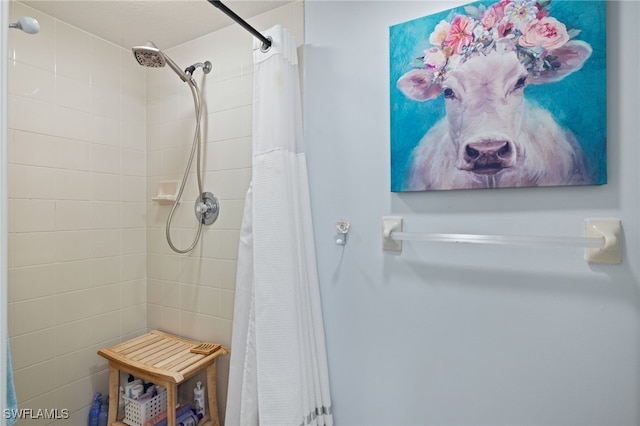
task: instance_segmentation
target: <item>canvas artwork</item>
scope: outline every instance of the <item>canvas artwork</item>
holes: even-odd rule
[[[395,192],[410,191],[548,186],[595,185],[606,183],[606,62],[605,1],[502,0],[498,2],[480,1],[390,27],[391,190]]]

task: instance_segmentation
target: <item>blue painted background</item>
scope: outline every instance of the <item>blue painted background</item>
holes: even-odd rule
[[[545,85],[531,85],[526,87],[525,92],[527,98],[552,112],[559,124],[574,133],[584,152],[592,184],[605,184],[607,178],[606,163],[606,54],[605,1],[568,1],[554,0],[550,7],[550,15],[566,25],[567,29],[578,29],[582,31],[576,39],[589,43],[594,51],[580,71],[572,74],[559,82]],[[465,14],[463,6],[393,26],[389,30],[390,62],[391,191],[396,192],[404,191],[404,182],[409,164],[411,152],[432,125],[445,115],[444,99],[442,95],[433,101],[419,102],[408,99],[397,89],[396,82],[403,74],[412,69],[411,61],[422,56],[425,49],[432,46],[427,39],[439,21],[444,19],[450,22],[455,13]],[[481,1],[470,4],[490,6],[496,1]]]

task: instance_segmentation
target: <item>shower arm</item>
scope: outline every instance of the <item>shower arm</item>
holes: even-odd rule
[[[240,25],[246,30],[250,32],[253,36],[259,39],[263,44],[262,49],[266,51],[270,48],[272,44],[271,40],[263,35],[245,21],[226,6],[219,0],[206,0],[220,10]]]

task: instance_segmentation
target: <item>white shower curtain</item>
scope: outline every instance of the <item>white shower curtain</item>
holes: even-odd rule
[[[274,426],[333,425],[326,354],[311,217],[306,165],[302,144],[303,140],[300,93],[296,47],[293,37],[282,27],[276,26],[263,33],[272,39],[272,47],[264,53],[258,40],[254,45],[254,77],[252,185],[247,194],[240,239],[228,393],[225,425],[230,426],[270,425]]]

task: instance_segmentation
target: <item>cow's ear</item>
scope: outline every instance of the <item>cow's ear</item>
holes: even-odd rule
[[[421,101],[427,101],[436,98],[442,91],[441,84],[432,84],[433,74],[424,69],[416,69],[408,72],[398,79],[397,84],[398,89],[406,96],[412,100]]]
[[[528,82],[532,84],[542,84],[556,82],[561,80],[567,76],[581,69],[583,65],[590,56],[592,52],[592,47],[587,43],[582,41],[574,40],[568,42],[563,46],[549,52],[549,54],[557,58],[552,61],[558,63],[559,67],[550,70],[546,70],[540,73],[539,77],[528,79]]]

